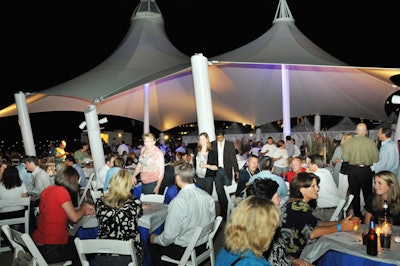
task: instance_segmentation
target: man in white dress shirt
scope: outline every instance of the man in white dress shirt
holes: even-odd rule
[[[194,181],[195,171],[194,167],[189,163],[185,162],[175,167],[175,178],[176,184],[180,189],[178,195],[169,203],[168,212],[165,223],[164,230],[160,235],[150,234],[150,252],[152,259],[153,265],[167,265],[161,259],[161,255],[166,255],[174,259],[180,260],[193,235],[196,227],[206,225],[215,219],[215,203],[212,197],[205,191],[195,186]],[[199,253],[205,251],[208,235],[198,240],[195,250]]]
[[[340,200],[339,192],[335,182],[334,183],[333,177],[329,170],[324,167],[324,163],[323,156],[316,154],[312,154],[309,156],[310,160],[308,165],[309,169],[309,172],[312,172],[320,178],[319,189],[317,203],[317,207],[313,214],[316,217],[324,221],[329,221],[338,204]]]

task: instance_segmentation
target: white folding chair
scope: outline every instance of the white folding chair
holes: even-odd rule
[[[90,264],[86,257],[86,254],[95,254],[100,253],[109,254],[130,255],[133,261],[129,263],[128,266],[137,266],[138,264],[136,254],[136,250],[133,239],[127,241],[110,239],[88,239],[82,240],[76,237],[74,241],[82,266],[89,266]]]
[[[94,204],[95,203],[97,202],[97,201],[101,196],[102,191],[101,191],[90,189],[90,193]]]
[[[157,194],[144,194],[142,193],[140,197],[140,201],[151,202],[164,203],[165,195]]]
[[[26,233],[22,233],[9,227],[9,225],[2,225],[2,230],[14,248],[14,259],[17,258],[19,252],[21,251],[26,252],[22,246],[26,247],[32,257],[32,266],[49,266],[47,265],[55,266],[59,266],[63,265],[64,266],[70,265],[73,263],[70,261],[62,262],[58,263],[48,264],[45,260],[30,236]]]
[[[210,262],[211,266],[214,266],[215,263],[213,239],[222,221],[222,217],[218,216],[214,221],[206,225],[201,227],[197,227],[193,235],[189,244],[186,248],[184,253],[179,261],[171,258],[165,255],[160,258],[164,261],[176,264],[180,266],[188,265],[192,266],[196,266],[202,263],[208,258],[210,258]],[[208,234],[208,240],[206,245],[206,249],[202,254],[196,255],[195,247],[197,246],[198,240],[202,238]]]
[[[21,235],[23,242],[28,249],[30,254],[32,255],[33,261],[33,265],[43,266],[52,265],[70,265],[73,263],[70,261],[62,262],[58,263],[50,264],[47,263],[29,234],[25,233]]]
[[[341,214],[346,201],[345,199],[341,199],[338,204],[336,208],[329,221],[339,221],[340,219]]]
[[[237,188],[237,183],[234,181],[231,182],[233,183],[229,186],[224,185],[224,189],[228,204],[227,205],[227,215],[226,213],[227,220],[229,219],[230,215],[230,214],[233,210],[235,206],[235,199],[236,197],[234,193],[236,192]]]
[[[11,161],[11,165],[14,166],[18,166],[20,163],[20,159],[14,158],[12,158]]]
[[[0,200],[0,206],[5,207],[21,207],[25,209],[24,214],[24,216],[19,217],[15,218],[1,219],[0,222],[0,226],[7,225],[13,225],[24,224],[24,228],[25,232],[29,232],[29,225],[30,203],[30,198],[28,197],[20,197],[22,198],[18,198],[4,199]],[[11,247],[1,247],[1,237],[0,240],[0,254],[2,252],[11,250]],[[0,213],[3,212],[1,208],[0,209]]]
[[[347,211],[352,202],[352,201],[354,197],[354,195],[350,194],[346,197],[345,205],[344,203],[343,210],[343,217],[344,219],[347,215]]]
[[[81,188],[81,190],[83,190],[82,196],[80,196],[80,201],[79,199],[78,207],[80,207],[85,199],[86,199],[88,190],[90,189],[94,189],[95,188],[91,188],[92,181],[94,177],[95,174],[93,172],[90,176],[90,177],[84,188]]]
[[[5,225],[1,226],[3,233],[7,238],[12,246],[14,250],[13,258],[16,259],[20,251],[25,252],[25,251],[21,245],[22,244],[19,244],[23,242],[21,238],[22,233],[13,229],[10,228],[9,225]]]

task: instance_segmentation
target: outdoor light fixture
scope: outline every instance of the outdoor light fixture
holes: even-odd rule
[[[392,104],[400,104],[400,95],[393,95],[391,100]]]
[[[84,129],[86,125],[86,121],[83,121],[79,126],[79,127],[82,131]]]
[[[104,124],[108,122],[108,121],[107,117],[105,117],[99,120],[99,124]]]

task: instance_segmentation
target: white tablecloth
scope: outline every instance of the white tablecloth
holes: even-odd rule
[[[168,209],[168,205],[160,203],[148,202],[142,202],[143,206],[143,215],[139,218],[138,223],[139,226],[146,228],[151,232],[158,228],[165,220],[167,215]],[[98,226],[97,220],[95,216],[83,216],[81,223],[83,228],[93,228]]]
[[[332,250],[351,255],[390,264],[400,265],[400,243],[395,243],[392,239],[390,250],[385,250],[380,247],[380,244],[378,240],[378,256],[372,256],[366,254],[366,247],[362,243],[361,235],[353,232],[340,232],[323,236],[314,243],[307,245],[301,254],[301,258],[313,263],[331,249]],[[400,226],[394,226],[393,231],[396,232],[400,232]],[[362,228],[367,228],[367,225],[362,225]]]

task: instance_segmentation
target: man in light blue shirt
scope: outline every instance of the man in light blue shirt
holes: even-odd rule
[[[163,254],[171,258],[179,260],[183,254],[191,239],[197,226],[203,226],[215,220],[215,203],[212,197],[205,191],[195,186],[194,182],[195,170],[192,164],[185,162],[175,167],[175,176],[176,184],[180,189],[178,195],[170,202],[163,232],[159,235],[153,234],[150,235],[150,252],[154,265],[164,265],[160,258]],[[196,247],[196,252],[200,252],[204,251],[208,239],[207,235],[199,240]]]
[[[72,167],[78,172],[79,176],[79,183],[80,187],[85,187],[86,185],[86,177],[84,172],[80,165],[76,163],[76,162],[75,158],[71,155],[67,155],[65,160],[65,164],[66,166],[70,166]]]
[[[253,183],[255,179],[264,179],[268,178],[272,180],[277,182],[279,186],[277,191],[280,198],[285,200],[288,196],[288,192],[287,187],[283,178],[272,173],[273,171],[273,161],[271,157],[265,157],[260,161],[261,172],[250,177],[249,182],[248,180],[248,185]]]
[[[399,160],[399,154],[397,144],[391,139],[392,131],[390,125],[381,125],[378,130],[378,138],[381,142],[381,147],[379,151],[379,160],[375,166],[375,172],[377,173],[385,170],[390,171],[397,176],[398,172]]]

